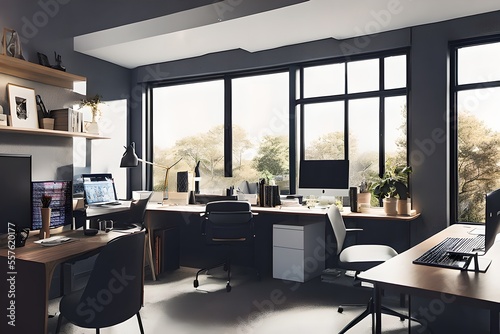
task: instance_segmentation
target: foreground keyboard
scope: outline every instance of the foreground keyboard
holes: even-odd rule
[[[468,258],[463,256],[465,254],[481,253],[484,249],[485,239],[483,235],[479,235],[473,238],[457,238],[449,237],[427,251],[413,262],[413,263],[449,268],[462,269],[466,266]]]

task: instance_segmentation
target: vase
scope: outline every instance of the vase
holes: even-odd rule
[[[408,200],[404,199],[398,199],[397,202],[397,211],[399,215],[407,215],[409,214],[408,207]]]
[[[383,204],[384,212],[388,215],[397,215],[397,199],[395,198],[384,198],[383,200]]]
[[[358,210],[358,212],[362,212],[361,210],[363,209],[370,208],[371,204],[371,193],[369,192],[364,192],[366,193],[361,193],[357,194]]]
[[[92,134],[99,135],[100,133],[99,125],[97,121],[96,113],[94,112],[92,112],[92,121],[87,124],[86,128],[86,132],[90,134]]]
[[[47,129],[52,130],[54,129],[54,119],[52,118],[43,118],[42,121],[43,129]]]
[[[50,237],[50,228],[51,212],[51,208],[41,208],[42,227],[40,231],[39,236],[40,239],[44,239]]]

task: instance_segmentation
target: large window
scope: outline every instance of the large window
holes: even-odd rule
[[[349,160],[349,184],[356,187],[364,180],[369,180],[382,172],[388,162],[392,165],[407,164],[406,130],[407,110],[407,58],[406,54],[397,54],[330,64],[306,66],[302,68],[303,80],[298,80],[298,97],[296,102],[301,112],[300,138],[301,146],[300,159],[311,160]]]
[[[452,171],[453,179],[451,193],[456,195],[452,204],[452,220],[459,222],[485,222],[485,194],[500,187],[500,112],[498,108],[500,104],[500,38],[492,39],[473,42],[459,42],[452,45],[452,102],[452,113],[451,117],[453,134],[452,139]]]
[[[163,166],[170,166],[182,158],[182,160],[170,170],[168,184],[169,190],[176,190],[177,182],[177,172],[182,171],[193,172],[198,161],[200,161],[200,168],[202,176],[200,182],[200,189],[209,194],[219,190],[224,186],[219,183],[224,180],[224,80],[218,80],[200,82],[153,88],[153,113],[152,118],[153,144],[153,162]],[[153,167],[153,190],[162,192],[165,176],[165,168]]]
[[[227,77],[209,81],[178,84],[153,88],[153,124],[154,162],[164,166],[169,166],[182,157],[182,161],[169,171],[169,190],[175,190],[177,171],[193,172],[198,161],[201,176],[200,191],[205,194],[223,194],[224,190],[232,186],[237,187],[242,181],[257,182],[261,178],[274,179],[284,193],[289,191],[288,126],[288,72],[247,76],[236,78]],[[161,191],[164,187],[165,169],[155,167],[153,171],[153,180],[154,190]],[[232,105],[227,105],[228,100],[232,101]],[[229,94],[232,99],[226,99]],[[231,131],[225,131],[229,126]]]
[[[196,163],[200,161],[201,182],[200,189],[202,193],[222,194],[229,186],[237,186],[243,181],[258,182],[262,177],[277,183],[282,193],[295,192],[297,187],[297,165],[299,159],[316,160],[335,160],[350,159],[350,185],[358,186],[363,179],[368,179],[382,173],[387,159],[406,165],[406,144],[407,58],[405,50],[381,55],[338,61],[298,64],[265,72],[228,74],[219,77],[190,79],[182,82],[156,83],[152,89],[151,135],[148,139],[153,145],[153,161],[167,167],[182,157],[182,161],[169,172],[169,188],[175,187],[177,171],[194,171]],[[153,182],[155,190],[161,190],[165,174],[164,170],[154,168]]]

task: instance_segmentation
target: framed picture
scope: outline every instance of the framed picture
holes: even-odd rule
[[[11,121],[11,125],[14,127],[39,129],[38,115],[35,98],[35,93],[34,89],[28,88],[12,84],[8,84],[8,91]]]
[[[8,28],[3,28],[2,47],[2,53],[8,56],[23,59],[22,55],[20,38],[16,31]]]

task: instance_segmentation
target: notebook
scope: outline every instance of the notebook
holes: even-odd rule
[[[89,206],[96,206],[108,204],[120,204],[117,198],[115,186],[113,178],[110,173],[106,173],[102,174],[82,174],[85,203]]]

